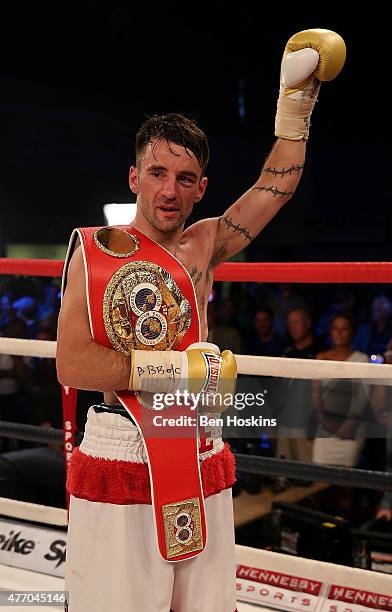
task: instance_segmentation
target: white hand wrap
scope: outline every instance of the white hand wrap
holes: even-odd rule
[[[190,378],[199,385],[205,378],[204,361],[201,360],[202,367],[192,367],[190,372],[189,363],[190,357],[194,361],[191,356],[203,351],[210,352],[219,355],[219,347],[214,344],[198,342],[190,345],[186,351],[151,351],[133,350],[131,356],[131,370],[129,384],[129,389],[140,391],[147,391],[153,393],[170,393],[177,390],[181,392],[189,388]]]
[[[130,389],[143,391],[148,391],[152,393],[170,393],[181,388],[181,381],[186,382],[188,377],[188,360],[185,352],[179,351],[150,351],[134,350],[131,356],[131,372],[129,386]]]
[[[281,138],[292,140],[307,140],[309,136],[310,119],[318,94],[320,87],[320,83],[314,76],[305,88],[294,92],[288,95],[284,87],[281,87],[277,107],[277,111],[275,121],[275,135]]]

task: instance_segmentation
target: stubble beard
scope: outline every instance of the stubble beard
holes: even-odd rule
[[[143,214],[148,223],[156,230],[165,234],[172,234],[178,231],[185,223],[185,219],[181,213],[177,219],[169,220],[171,219],[163,220],[159,219],[157,214],[155,210],[151,212],[142,209]]]

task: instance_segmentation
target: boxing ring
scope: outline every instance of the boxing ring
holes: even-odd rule
[[[319,612],[364,612],[368,610],[392,610],[392,576],[373,571],[303,558],[265,550],[236,545],[238,612],[273,609],[289,611],[305,610]],[[66,546],[67,510],[4,498],[0,498],[0,590],[59,591],[63,589],[64,565]],[[392,279],[392,263],[366,263],[224,263],[216,269],[214,281],[290,283],[390,283]],[[270,376],[311,380],[340,378],[349,380],[358,379],[372,383],[392,385],[392,365],[301,359],[237,355],[238,373],[249,376]],[[236,454],[237,469],[250,473],[318,481],[340,485],[348,484],[381,491],[392,490],[392,473],[304,463],[266,457]],[[45,443],[60,443],[64,445],[66,462],[82,434],[76,431],[75,417],[76,401],[71,389],[64,388],[63,395],[64,429],[60,430],[13,423],[4,421],[0,422],[0,436]],[[62,276],[63,261],[43,260],[16,260],[0,258],[0,275]],[[11,338],[0,338],[0,354],[47,358],[55,358],[57,342]],[[15,560],[17,547],[20,552],[25,546],[30,554],[23,555],[23,563]],[[31,606],[34,611],[43,608]],[[15,544],[15,533],[19,543]]]

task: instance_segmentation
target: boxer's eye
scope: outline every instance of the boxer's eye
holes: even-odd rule
[[[192,185],[195,183],[195,179],[193,176],[185,175],[179,175],[178,178],[179,181],[185,185]]]

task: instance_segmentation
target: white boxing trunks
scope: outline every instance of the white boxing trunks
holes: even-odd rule
[[[73,454],[68,479],[68,489],[71,495],[66,566],[66,589],[69,593],[69,612],[202,612],[234,612],[236,607],[235,598],[235,551],[231,486],[234,481],[234,459],[229,449],[217,435],[212,434],[207,445],[200,448],[201,470],[206,511],[207,543],[205,550],[198,556],[188,560],[176,562],[164,561],[158,551],[154,514],[151,499],[147,462],[144,445],[137,429],[127,418],[114,413],[96,413],[93,406],[89,411],[83,443]]]

